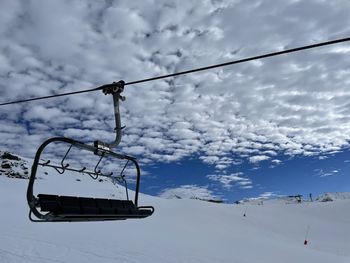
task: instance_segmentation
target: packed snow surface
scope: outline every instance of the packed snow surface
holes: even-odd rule
[[[244,204],[246,205],[218,204],[195,200],[177,199],[173,200],[141,195],[139,200],[141,205],[153,205],[156,209],[154,215],[148,218],[122,221],[73,223],[31,223],[28,218],[28,208],[26,200],[26,189],[28,180],[0,176],[0,262],[163,262],[243,262],[309,262],[325,262],[350,263],[350,200],[343,195],[332,202],[319,202],[287,203],[281,200],[264,201],[262,205]],[[80,175],[81,177],[48,175],[43,179],[39,179],[35,192],[86,195],[83,190],[98,196],[116,198],[124,193],[122,187],[116,187],[108,181],[97,182]],[[308,245],[304,245],[305,234],[309,225]],[[246,211],[246,217],[242,216]]]

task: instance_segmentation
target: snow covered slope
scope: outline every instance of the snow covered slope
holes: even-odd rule
[[[217,204],[196,200],[176,199],[172,200],[140,195],[140,205],[153,205],[156,209],[155,214],[148,219],[107,222],[66,223],[33,223],[29,221],[26,194],[27,180],[0,176],[0,262],[208,262],[325,262],[350,263],[350,199],[337,199],[332,202],[318,202],[286,205],[282,202],[264,201],[264,205],[241,205]],[[110,182],[104,181],[100,182],[91,180],[85,176],[44,176],[39,180],[37,190],[41,187],[47,192],[60,192],[82,194],[87,191],[97,195],[112,198],[124,194],[121,187],[115,188]],[[303,245],[308,224],[310,228],[307,246]],[[246,209],[247,217],[242,217]]]

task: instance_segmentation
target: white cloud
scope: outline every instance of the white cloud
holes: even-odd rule
[[[224,174],[215,174],[207,175],[207,179],[218,182],[227,190],[231,189],[234,185],[238,185],[240,188],[245,189],[249,189],[253,187],[252,185],[252,181],[248,178],[246,177],[242,177],[243,173],[239,172],[240,173]]]
[[[263,199],[267,199],[278,196],[276,193],[272,192],[265,192],[261,194],[260,194],[258,198]]]
[[[259,196],[255,197],[243,199],[249,202],[250,201],[259,201],[266,199],[275,198],[273,197],[277,197],[281,196],[273,192],[263,192],[265,193],[261,193]],[[260,201],[258,204],[262,204]]]
[[[63,112],[60,110],[56,108],[47,108],[40,105],[33,107],[24,114],[24,118],[25,118],[30,121],[37,120],[39,120],[49,122],[52,120],[54,120],[63,116]]]
[[[279,165],[282,161],[277,159],[273,159],[271,162],[276,165]]]
[[[339,173],[340,169],[315,169],[314,172],[315,172],[317,176],[322,177],[335,176]]]
[[[242,188],[240,189],[251,189],[254,187],[251,185],[245,185],[240,187]]]
[[[208,189],[209,188],[205,186],[191,185],[184,185],[174,188],[168,188],[163,190],[159,195],[161,197],[171,199],[181,198],[190,199],[194,199],[213,200],[217,200],[221,199],[218,196],[214,195],[212,191]]]
[[[255,156],[249,157],[249,161],[252,163],[258,163],[258,162],[270,159],[270,157],[265,155],[259,155]]]

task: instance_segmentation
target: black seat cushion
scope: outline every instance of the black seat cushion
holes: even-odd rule
[[[78,216],[82,216],[86,217],[91,216],[104,216],[141,217],[145,217],[152,214],[153,211],[146,209],[138,209],[131,200],[126,200],[105,199],[99,198],[78,197],[70,196],[60,196],[54,195],[38,194],[38,204],[43,212],[50,212],[57,215]]]
[[[109,199],[95,199],[98,207],[100,211],[100,214],[115,214],[115,210],[111,205],[111,203]]]
[[[80,204],[82,209],[82,213],[85,214],[99,214],[99,207],[98,209],[97,204],[94,198],[90,198],[80,197]]]
[[[81,212],[81,208],[80,204],[79,199],[78,197],[64,196],[60,196],[60,199],[62,211],[65,214],[80,214]]]
[[[50,212],[57,213],[61,212],[61,208],[59,198],[59,196],[55,195],[46,195],[40,194],[38,196],[38,200],[39,206],[40,206],[42,211],[46,212]]]

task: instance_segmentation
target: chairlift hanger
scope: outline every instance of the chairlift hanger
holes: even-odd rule
[[[135,158],[130,156],[113,152],[112,148],[118,146],[121,140],[122,134],[119,106],[119,100],[124,101],[125,97],[121,96],[125,84],[123,80],[109,85],[101,91],[106,95],[112,94],[113,98],[114,111],[116,127],[116,136],[114,141],[110,143],[106,143],[98,140],[91,145],[65,137],[56,137],[46,140],[37,150],[33,163],[27,191],[27,199],[30,210],[29,215],[29,219],[34,222],[68,222],[122,220],[136,218],[144,218],[152,215],[154,211],[154,207],[150,206],[138,206],[138,198],[140,186],[140,168]],[[89,175],[91,178],[96,179],[100,176],[112,177],[112,173],[104,175],[98,167],[101,161],[104,157],[109,157],[120,160],[127,161],[118,177],[113,177],[120,183],[124,183],[126,191],[126,200],[121,200],[86,197],[69,196],[46,194],[39,194],[35,195],[33,190],[38,168],[38,166],[49,167],[54,169],[60,174],[70,171]],[[70,167],[65,161],[72,147],[78,148],[92,153],[100,157],[93,171],[87,170],[85,166],[79,169]],[[44,161],[40,158],[42,153],[47,146],[55,142],[67,143],[69,147],[59,165],[52,164],[50,160]],[[126,167],[129,163],[133,164],[136,172],[136,185],[134,201],[129,200],[128,187],[123,173]]]

